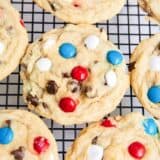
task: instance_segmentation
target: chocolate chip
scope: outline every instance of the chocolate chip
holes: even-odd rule
[[[5,122],[8,126],[9,128],[11,125],[11,120],[6,120]]]
[[[137,62],[133,61],[135,62],[131,62],[128,66],[128,68],[130,72],[134,69],[135,69],[135,63]]]
[[[46,89],[49,94],[56,94],[58,90],[58,86],[54,80],[50,80],[50,82],[49,80],[46,86]]]
[[[42,102],[42,104],[45,109],[49,108],[47,104],[44,102]]]
[[[106,82],[103,84],[106,86],[109,84]]]
[[[21,71],[26,71],[27,69],[27,65],[23,63],[22,65],[21,63]]]
[[[22,146],[21,146],[16,150],[11,151],[11,155],[13,155],[15,159],[16,160],[23,160],[23,159],[25,155],[24,150],[25,152],[25,148]]]
[[[88,69],[88,70],[91,74],[91,69],[89,68]]]
[[[96,60],[95,59],[94,64],[96,64],[100,61]]]
[[[68,82],[67,85],[68,90],[69,90],[73,93],[79,92],[81,88],[81,83],[79,83],[79,82],[75,80],[72,80]]]
[[[32,104],[32,105],[37,106],[38,106],[39,102],[39,100],[37,96],[33,96],[30,94],[29,94],[26,99],[26,100]]]
[[[48,1],[53,11],[55,12],[55,11],[60,9],[62,7],[60,5],[55,2],[52,2]]]
[[[100,32],[103,32],[103,28],[100,28]]]
[[[66,73],[62,73],[63,78],[69,78],[70,76],[70,74]]]
[[[76,87],[72,89],[72,93],[73,93],[77,92],[78,88]]]
[[[98,136],[97,136],[92,140],[92,144],[97,144]]]
[[[97,97],[97,91],[90,86],[83,86],[82,91],[88,98],[93,98]]]

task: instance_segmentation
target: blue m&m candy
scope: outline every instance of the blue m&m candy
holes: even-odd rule
[[[146,118],[143,122],[144,129],[146,133],[153,136],[159,133],[159,130],[157,125],[155,121],[153,120],[155,119],[149,118],[147,120]]]
[[[69,59],[75,57],[77,53],[77,49],[76,48],[73,44],[69,43],[63,43],[59,48],[59,52],[62,57],[66,59]]]
[[[121,53],[119,51],[115,50],[112,50],[108,51],[108,52],[106,56],[107,61],[113,65],[117,65],[122,63],[123,59],[123,57]]]
[[[160,101],[160,86],[151,86],[153,87],[149,88],[147,95],[150,101],[154,103],[159,103]]]
[[[4,144],[3,145],[11,143],[13,139],[14,135],[13,130],[11,128],[7,127],[2,127],[4,128],[0,128],[0,144]]]

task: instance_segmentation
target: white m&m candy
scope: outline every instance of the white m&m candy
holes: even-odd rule
[[[85,42],[86,47],[89,49],[93,50],[94,48],[95,50],[98,45],[99,43],[100,42],[99,37],[98,37],[95,35],[91,35],[87,37],[84,42]]]
[[[150,65],[149,63],[150,67],[150,70],[153,71],[160,71],[160,56],[154,56],[156,55],[152,56],[150,60]]]
[[[46,58],[40,58],[36,63],[36,65],[40,71],[45,72],[45,71],[49,71],[52,65],[52,63],[50,59]]]
[[[115,72],[111,70],[109,71],[105,74],[105,81],[109,87],[114,87],[116,85],[117,81],[117,77]]]
[[[1,41],[0,44],[0,55],[2,55],[4,51],[5,47],[5,46]]]
[[[104,148],[99,145],[92,145],[90,146],[89,146],[87,154],[87,160],[102,160],[103,156],[104,149],[102,149]]]

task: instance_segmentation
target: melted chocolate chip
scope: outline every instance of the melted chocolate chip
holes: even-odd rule
[[[81,83],[77,82],[79,81],[72,80],[68,82],[67,85],[68,89],[73,93],[79,92],[81,88]]]
[[[109,84],[106,82],[103,84],[106,86]]]
[[[100,32],[103,32],[103,28],[100,28]]]
[[[97,136],[92,140],[92,144],[97,144],[98,136]]]
[[[44,101],[42,104],[45,109],[50,108],[48,106]]]
[[[100,61],[96,60],[95,59],[94,64],[96,64]]]
[[[97,95],[97,91],[90,86],[85,86],[82,88],[82,92],[89,98],[95,98]]]
[[[53,2],[48,1],[48,3],[49,3],[52,10],[55,11],[56,11],[56,10],[55,6]]]
[[[11,151],[11,155],[13,155],[15,159],[16,160],[23,160],[23,159],[25,155],[24,150],[25,152],[25,148],[22,146],[21,146],[16,150]]]
[[[50,80],[50,82],[49,80],[46,86],[46,89],[49,94],[56,94],[58,90],[58,86],[54,80]]]
[[[78,88],[76,87],[72,89],[72,93],[73,93],[77,92]]]
[[[63,78],[69,78],[70,76],[70,74],[66,73],[62,73]]]
[[[135,62],[131,62],[128,67],[128,68],[130,72],[134,69],[135,69],[135,63],[137,62],[133,61]]]
[[[8,126],[9,128],[11,125],[11,120],[6,120],[5,122]]]
[[[88,70],[91,74],[91,69],[89,68],[88,69]]]
[[[26,71],[27,69],[27,65],[23,63],[22,65],[21,63],[21,69],[22,71]]]
[[[30,94],[29,94],[26,99],[26,100],[32,104],[32,105],[37,106],[38,106],[39,102],[39,100],[37,96],[33,96]]]

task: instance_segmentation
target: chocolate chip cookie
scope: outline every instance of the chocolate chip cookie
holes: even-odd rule
[[[22,65],[23,69],[21,75],[24,84],[23,89],[24,98],[27,103],[29,108],[43,116],[54,120],[59,123],[67,125],[95,121],[100,119],[114,110],[122,98],[129,85],[129,79],[124,58],[120,51],[109,41],[107,39],[106,33],[102,30],[100,30],[93,26],[89,25],[67,25],[65,28],[55,29],[44,34],[40,39],[29,45],[27,52],[22,61]]]
[[[118,13],[119,13],[125,2],[125,0],[80,0],[63,0],[59,1],[55,0],[34,0],[40,7],[45,9],[45,10],[50,12],[54,15],[67,22],[76,23],[95,23],[101,21],[110,19]]]
[[[43,121],[33,114],[27,111],[19,110],[1,110],[0,113],[0,150],[1,160],[54,160],[59,160],[58,156],[56,143],[52,135],[46,126],[43,122],[41,122]]]
[[[19,64],[20,62],[21,57],[24,55],[25,50],[28,43],[28,38],[26,30],[24,26],[23,20],[21,20],[19,15],[17,11],[12,7],[8,0],[0,0],[0,74],[0,80],[4,79],[7,76],[13,71],[14,71]]]
[[[139,4],[144,11],[148,13],[148,15],[149,19],[150,19],[160,24],[160,0],[139,0]]]
[[[131,60],[132,67],[131,76],[131,83],[135,93],[144,107],[154,116],[158,118],[160,118],[160,34],[158,34],[148,39],[142,41],[135,50],[132,55]]]
[[[156,120],[152,118],[147,118],[143,116],[139,113],[131,113],[124,116],[110,117],[99,122],[90,125],[86,128],[82,130],[71,147],[68,151],[66,155],[66,160],[147,160],[158,159],[160,156],[160,151],[159,153],[160,145],[159,137],[160,133],[160,126]]]

